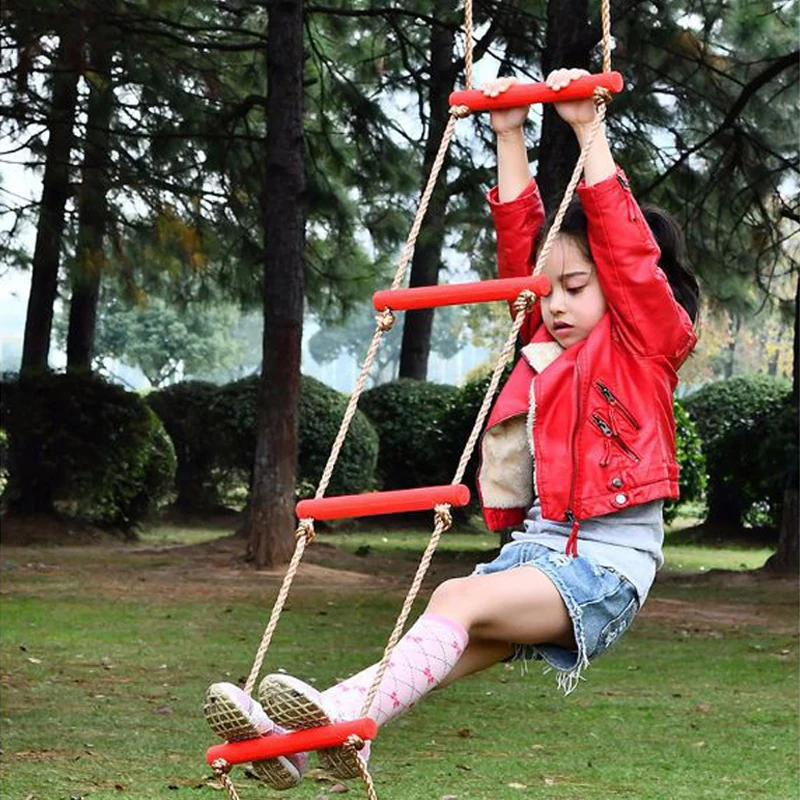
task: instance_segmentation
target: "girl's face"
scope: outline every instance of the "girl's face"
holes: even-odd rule
[[[571,236],[559,235],[555,240],[543,272],[550,280],[551,292],[540,300],[544,324],[552,336],[566,349],[586,338],[607,311],[606,301],[598,281],[594,264],[585,254]]]

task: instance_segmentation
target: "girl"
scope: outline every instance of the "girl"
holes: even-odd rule
[[[552,287],[522,328],[523,353],[494,405],[481,445],[480,495],[488,527],[525,526],[491,563],[479,565],[471,576],[447,581],[434,591],[425,612],[398,643],[369,714],[381,725],[407,710],[432,689],[510,658],[541,658],[557,670],[559,686],[568,693],[575,688],[584,668],[623,634],[642,605],[662,561],[662,502],[679,495],[672,404],[677,371],[696,343],[693,323],[697,308],[697,284],[684,265],[680,232],[668,216],[654,208],[643,212],[632,197],[626,177],[613,161],[603,129],[599,131],[585,162],[584,179],[544,268]],[[260,705],[232,684],[214,684],[208,691],[205,714],[214,731],[229,740],[264,735],[272,730],[301,729],[357,717],[377,667],[373,666],[322,693],[287,674],[268,675],[260,685]],[[500,278],[529,275],[546,226],[537,187],[530,176],[522,128],[528,108],[492,112],[498,152],[498,186],[488,194],[496,228]],[[303,755],[257,762],[253,768],[274,788],[289,788],[300,781],[307,758]],[[582,145],[596,116],[593,100],[556,103],[556,108]],[[343,780],[359,775],[354,756],[340,748],[320,752],[322,766]],[[556,91],[584,73],[579,70],[556,70],[546,80]],[[514,81],[505,78],[483,87],[493,97]]]

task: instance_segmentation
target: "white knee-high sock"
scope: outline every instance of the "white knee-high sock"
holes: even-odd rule
[[[459,623],[437,614],[423,614],[396,645],[368,715],[381,726],[409,709],[447,676],[461,656],[468,643],[468,633]],[[322,698],[339,719],[354,719],[360,714],[363,703],[379,666],[375,664],[325,691]]]

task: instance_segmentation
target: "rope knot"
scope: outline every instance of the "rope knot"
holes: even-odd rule
[[[604,87],[599,86],[594,89],[593,99],[596,107],[607,105],[612,101],[613,97],[612,93]]]
[[[211,765],[212,770],[217,777],[221,777],[222,775],[226,775],[231,771],[231,766],[226,760],[222,758],[217,758]]]
[[[344,746],[354,751],[360,751],[365,747],[365,743],[363,739],[356,734],[352,734],[344,741]]]
[[[305,537],[308,544],[312,543],[316,536],[313,519],[309,518],[299,520],[297,529],[295,533],[296,538],[299,539]]]
[[[533,308],[537,299],[537,295],[532,291],[526,289],[521,292],[514,302],[514,309],[516,313],[524,312],[526,313],[530,312]]]
[[[441,504],[434,507],[436,521],[441,527],[443,533],[452,527],[453,520],[449,504]]]
[[[464,105],[457,106],[451,106],[449,110],[450,115],[458,119],[463,119],[469,116],[472,112],[468,106]]]
[[[388,308],[386,308],[376,316],[376,321],[382,332],[387,332],[392,329],[395,319],[393,312]]]

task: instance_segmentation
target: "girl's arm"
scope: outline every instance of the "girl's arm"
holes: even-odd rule
[[[585,185],[592,186],[616,174],[616,166],[606,137],[605,122],[598,129],[584,164],[584,175]],[[554,104],[560,117],[571,126],[582,151],[588,138],[596,117],[596,109],[593,99],[585,99]],[[547,76],[546,82],[555,92],[565,88],[572,80],[588,74],[585,70],[575,69],[560,69],[552,72]]]
[[[528,163],[526,146],[523,131],[523,127],[529,112],[529,105],[515,108],[498,110],[491,112],[491,126],[497,137],[498,191],[498,199],[501,204],[517,199],[532,181]],[[489,97],[496,97],[506,91],[509,87],[518,82],[516,78],[508,77],[489,82],[482,87],[483,93]]]
[[[523,277],[533,272],[533,244],[544,220],[544,209],[538,190],[529,170],[523,127],[528,114],[528,106],[491,112],[491,123],[497,137],[498,183],[487,195],[497,235],[498,276],[502,278]],[[520,332],[520,338],[527,343],[540,321],[539,305],[528,315]],[[517,81],[513,78],[503,78],[485,85],[482,90],[489,96],[497,96]],[[512,317],[516,314],[511,301],[510,306]]]
[[[689,315],[676,301],[665,275],[659,267],[660,250],[630,189],[626,176],[615,166],[603,125],[598,130],[584,165],[584,180],[577,190],[588,221],[589,244],[618,340],[629,349],[643,356],[666,356],[676,370],[694,346],[696,337]],[[573,129],[582,148],[587,139],[596,113],[593,100],[581,100],[555,104],[558,113]],[[569,81],[586,73],[581,70],[558,70],[547,77],[548,83],[557,90],[567,85]]]

